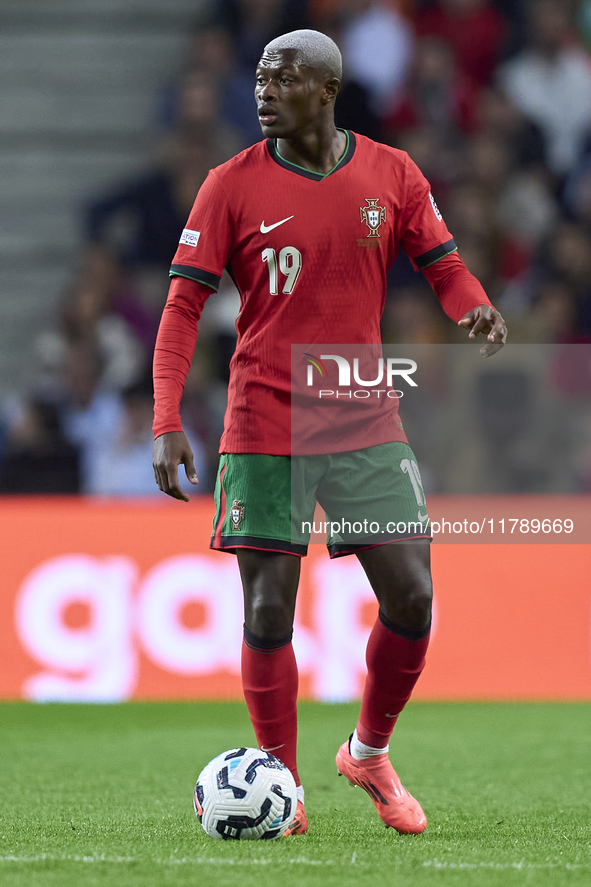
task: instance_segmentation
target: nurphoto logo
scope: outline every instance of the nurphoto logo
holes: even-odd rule
[[[405,358],[379,357],[371,370],[373,378],[363,379],[361,375],[358,356],[351,361],[339,354],[322,354],[318,356],[304,351],[301,356],[307,363],[307,387],[313,387],[315,383],[315,369],[323,380],[330,381],[325,377],[338,373],[337,384],[339,389],[350,389],[346,391],[332,389],[322,389],[318,391],[319,399],[330,397],[354,397],[358,399],[367,399],[374,395],[379,398],[382,394],[391,398],[403,397],[404,392],[394,388],[394,380],[403,379],[410,387],[417,387],[417,383],[411,376],[417,371],[417,363],[413,360]],[[324,361],[334,361],[336,368],[331,365],[330,372]],[[368,361],[364,360],[364,372],[370,372]],[[352,379],[360,388],[352,390]],[[384,383],[385,388],[377,388]]]

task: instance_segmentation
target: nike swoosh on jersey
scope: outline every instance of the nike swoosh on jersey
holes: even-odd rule
[[[428,520],[428,514],[426,513],[423,515],[422,515],[419,510],[418,515],[418,517],[419,521],[424,522]]]
[[[281,225],[293,218],[294,218],[294,214],[276,223],[269,225],[265,225],[264,220],[260,226],[260,233],[265,234],[276,228]]]
[[[282,744],[277,746],[269,748],[264,748],[266,747],[261,746],[261,749],[263,752],[270,753],[283,747],[284,744]]]

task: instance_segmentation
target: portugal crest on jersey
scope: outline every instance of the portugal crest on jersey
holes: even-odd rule
[[[232,504],[230,513],[232,525],[233,530],[240,530],[240,524],[244,519],[245,509],[242,504],[241,500],[235,499]]]
[[[369,229],[368,238],[380,238],[378,231],[380,226],[386,219],[386,208],[378,205],[379,198],[372,199],[366,198],[367,207],[360,207],[360,213],[361,221],[365,222]]]

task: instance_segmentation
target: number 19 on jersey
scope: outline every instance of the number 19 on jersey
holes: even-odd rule
[[[270,295],[279,295],[279,273],[285,277],[282,289],[282,294],[292,294],[302,268],[302,255],[296,247],[287,246],[281,249],[278,256],[274,248],[266,248],[262,253],[262,261],[268,264]]]

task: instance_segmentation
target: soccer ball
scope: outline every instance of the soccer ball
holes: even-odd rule
[[[289,769],[275,756],[257,749],[241,747],[224,752],[209,762],[199,775],[194,792],[194,809],[206,833],[216,840],[272,840],[281,836],[292,821],[297,802],[297,795],[295,781]]]

